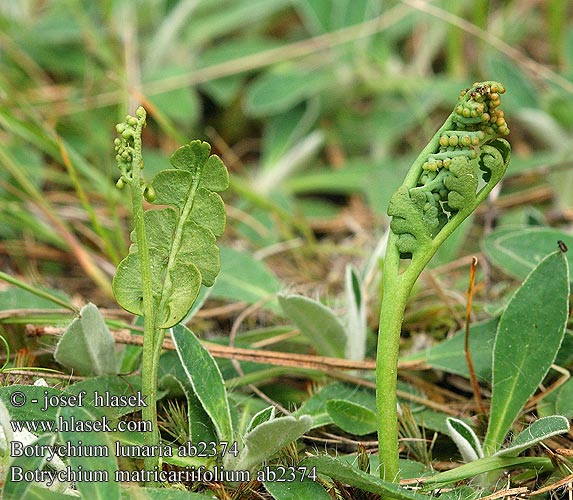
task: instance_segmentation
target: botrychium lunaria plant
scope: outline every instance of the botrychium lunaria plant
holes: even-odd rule
[[[144,317],[144,340],[142,360],[142,393],[147,399],[147,406],[142,407],[142,419],[151,423],[153,431],[145,434],[145,444],[151,446],[159,443],[156,406],[158,365],[165,333],[184,319],[197,297],[201,286],[212,286],[220,269],[219,254],[215,239],[223,234],[226,220],[224,204],[218,193],[226,189],[229,182],[228,173],[222,161],[215,155],[210,155],[210,144],[196,140],[177,149],[170,157],[171,168],[160,171],[149,184],[143,179],[142,132],[146,122],[146,111],[140,106],[133,117],[128,114],[125,121],[116,126],[119,137],[115,139],[116,158],[121,175],[116,185],[121,189],[128,185],[131,191],[134,230],[131,234],[129,253],[119,264],[113,282],[114,295],[119,305],[133,314]],[[158,456],[145,459],[145,468],[149,470],[158,465]],[[143,198],[159,207],[144,211]]]
[[[493,81],[484,81],[461,92],[455,108],[412,165],[402,184],[390,199],[387,214],[392,217],[383,271],[383,297],[380,315],[376,373],[380,477],[390,481],[398,481],[400,475],[398,449],[397,399],[397,368],[400,334],[406,303],[415,281],[446,238],[478,207],[504,175],[510,160],[510,144],[502,138],[510,133],[500,106],[500,97],[505,91],[503,84]]]

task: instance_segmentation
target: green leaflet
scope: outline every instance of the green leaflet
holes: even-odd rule
[[[467,157],[460,156],[453,159],[449,170],[451,174],[444,179],[444,187],[449,190],[447,202],[450,209],[458,212],[466,207],[471,207],[475,201],[477,186],[478,188],[478,180],[471,163]]]
[[[225,225],[225,213],[223,201],[217,193],[228,187],[228,174],[221,160],[215,155],[209,156],[210,147],[206,142],[194,141],[176,150],[169,160],[174,168],[161,171],[156,175],[151,185],[154,196],[153,204],[168,206],[160,209],[146,211],[144,215],[145,227],[149,245],[154,300],[160,307],[159,328],[168,328],[177,324],[188,312],[196,299],[201,285],[212,286],[219,271],[219,252],[215,238],[223,233]],[[143,315],[142,306],[143,294],[138,250],[134,231],[130,253],[119,265],[113,281],[113,290],[119,304],[128,311],[137,315]]]
[[[403,185],[394,194],[390,200],[387,213],[392,217],[390,225],[392,231],[398,235],[397,245],[401,254],[412,254],[417,247],[429,244],[431,240],[433,231],[439,224],[437,207],[426,204],[425,194],[415,190],[410,191],[407,187]]]
[[[376,431],[376,416],[375,412],[365,406],[349,401],[341,399],[333,399],[326,402],[326,408],[329,415],[337,426],[347,432],[361,436],[369,434]]]

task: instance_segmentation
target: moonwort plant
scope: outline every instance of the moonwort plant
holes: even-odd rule
[[[140,106],[134,116],[129,116],[115,128],[121,137],[115,139],[116,158],[121,174],[116,186],[121,189],[126,185],[130,186],[134,228],[128,255],[119,264],[113,282],[113,291],[119,305],[135,315],[144,316],[144,340],[142,362],[142,390],[147,399],[147,406],[142,408],[142,419],[152,422],[153,432],[145,434],[145,445],[158,445],[159,438],[156,407],[158,363],[166,330],[176,325],[186,316],[196,299],[201,286],[212,286],[219,271],[219,252],[215,238],[223,233],[225,225],[225,211],[223,202],[218,193],[228,188],[229,178],[225,166],[216,155],[209,155],[210,147],[206,142],[194,141],[179,148],[170,158],[171,168],[160,171],[150,184],[143,179],[142,132],[146,122],[146,111]],[[157,465],[158,457],[149,457],[144,464],[148,470]],[[144,210],[143,198],[162,208]]]
[[[397,367],[401,326],[408,297],[417,278],[444,241],[477,207],[487,196],[504,175],[510,160],[510,144],[502,138],[510,133],[500,106],[500,95],[506,91],[502,84],[492,81],[485,81],[463,90],[453,111],[412,165],[403,183],[391,197],[387,212],[392,217],[383,271],[383,296],[380,315],[376,374],[380,477],[390,481],[399,481],[397,406]]]

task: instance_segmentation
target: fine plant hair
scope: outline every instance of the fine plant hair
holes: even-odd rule
[[[397,395],[397,368],[400,332],[407,300],[415,281],[446,238],[478,207],[504,175],[510,160],[510,145],[503,137],[510,133],[500,106],[505,87],[500,83],[493,81],[484,81],[462,91],[455,108],[412,165],[402,184],[390,199],[387,213],[391,217],[390,230],[383,270],[383,297],[380,315],[376,374],[380,476],[389,481],[399,481]]]

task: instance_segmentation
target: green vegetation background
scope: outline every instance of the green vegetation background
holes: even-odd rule
[[[570,229],[573,221],[573,4],[564,1],[404,0],[153,0],[123,1],[24,0],[0,2],[0,269],[38,287],[58,290],[77,301],[116,308],[109,283],[129,243],[129,196],[114,186],[119,176],[113,152],[114,125],[141,103],[148,109],[148,126],[144,135],[146,178],[168,165],[166,157],[178,146],[196,138],[209,141],[231,171],[231,188],[224,194],[228,223],[221,254],[222,272],[203,311],[192,320],[195,332],[221,338],[239,332],[247,345],[269,346],[267,338],[289,333],[274,294],[282,289],[324,300],[338,312],[350,305],[344,298],[345,268],[350,262],[359,269],[367,290],[368,357],[372,357],[379,302],[376,286],[378,244],[387,227],[386,205],[414,158],[450,112],[459,90],[483,79],[502,81],[508,90],[502,98],[513,150],[508,176],[495,196],[442,248],[432,263],[434,270],[415,291],[404,324],[405,338],[422,331],[441,337],[459,327],[466,301],[457,299],[465,290],[470,255],[480,252],[482,238],[495,226],[519,224]],[[474,307],[477,320],[503,305],[510,280],[484,265],[480,270]],[[307,386],[287,383],[266,386],[267,393],[289,409],[305,400]],[[11,291],[2,296],[2,309],[45,306]],[[308,344],[294,338],[286,350],[308,351]],[[52,357],[38,351],[36,364],[52,365]],[[21,335],[9,336],[14,349],[27,344]],[[226,380],[238,375],[229,364],[222,364]],[[269,381],[285,372],[274,371],[258,378]],[[342,356],[340,345],[332,345],[332,356]],[[243,385],[257,378],[234,378]],[[2,325],[3,334],[15,332]]]

